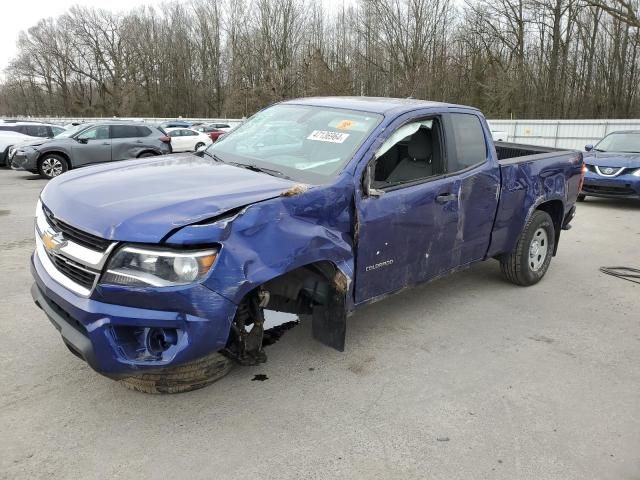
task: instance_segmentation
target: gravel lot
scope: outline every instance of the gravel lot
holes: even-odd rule
[[[203,390],[175,396],[151,396],[132,392],[97,374],[68,352],[55,330],[31,301],[28,264],[33,242],[33,213],[37,195],[46,182],[27,173],[0,170],[0,326],[0,478],[87,478],[300,479],[304,478],[555,479],[640,479],[640,285],[600,274],[599,265],[640,266],[640,203],[588,198],[579,208],[573,229],[562,234],[559,253],[544,281],[531,288],[516,287],[502,280],[497,262],[488,262],[443,280],[413,289],[357,312],[348,325],[347,350],[341,354],[311,340],[310,325],[300,324],[267,350],[269,362],[261,367],[235,368],[228,377]],[[267,381],[251,381],[256,373],[268,375]]]

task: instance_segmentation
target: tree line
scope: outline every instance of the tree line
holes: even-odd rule
[[[75,7],[57,18],[43,19],[18,37],[17,54],[7,67],[0,88],[0,115],[246,117],[267,104],[294,97],[320,95],[352,95],[410,97],[474,105],[493,118],[611,118],[640,117],[640,22],[637,15],[639,0],[468,0],[462,4],[453,0],[353,0],[330,10],[319,0],[190,0],[163,4],[162,8],[144,7],[118,13],[102,9]]]

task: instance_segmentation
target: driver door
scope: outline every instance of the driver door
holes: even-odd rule
[[[368,195],[363,192],[356,200],[359,226],[359,236],[357,248],[355,302],[360,303],[401,289],[407,286],[447,272],[452,264],[451,254],[457,232],[458,212],[457,194],[459,187],[457,180],[445,175],[446,167],[443,120],[437,116],[426,117],[405,121],[380,148],[371,162],[372,179],[375,190]]]
[[[84,131],[75,138],[76,142],[72,147],[73,155],[72,162],[74,166],[79,166],[89,164],[105,162],[111,161],[111,148],[110,127],[107,125],[98,125]]]

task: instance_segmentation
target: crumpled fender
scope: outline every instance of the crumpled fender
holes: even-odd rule
[[[191,225],[182,228],[167,239],[166,244],[185,246],[218,243],[222,246],[211,275],[203,283],[208,287],[238,305],[248,292],[270,280],[302,266],[321,261],[331,261],[347,278],[346,307],[349,312],[353,308],[352,293],[354,264],[353,243],[353,185],[349,175],[344,175],[332,185],[294,188],[282,192],[281,196],[249,205],[214,218],[210,222]]]

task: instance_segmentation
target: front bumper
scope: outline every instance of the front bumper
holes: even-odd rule
[[[59,331],[67,347],[75,354],[86,361],[93,369],[106,376],[115,378],[152,371],[188,362],[224,348],[226,343],[236,307],[233,303],[200,284],[191,287],[201,312],[206,305],[206,316],[202,317],[178,311],[143,308],[111,304],[80,296],[63,287],[50,276],[37,254],[32,255],[31,269],[35,282],[31,290],[33,299]],[[173,329],[178,332],[177,342],[160,355],[150,355],[145,346],[144,335],[152,328]],[[184,291],[165,291],[163,304],[171,304],[170,296],[181,296],[175,304],[184,303]]]
[[[9,166],[15,170],[24,170],[33,172],[37,171],[37,160],[39,155],[38,151],[32,150],[34,151],[22,152],[16,152],[12,158],[6,160],[9,162]]]
[[[590,171],[586,171],[585,178],[581,193],[585,195],[590,196],[613,198],[631,198],[640,199],[640,177],[630,174],[626,174],[613,177],[604,177]]]

